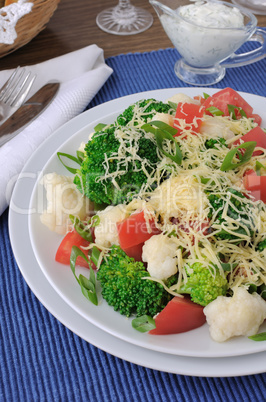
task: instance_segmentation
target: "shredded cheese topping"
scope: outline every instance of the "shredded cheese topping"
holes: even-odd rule
[[[248,162],[233,170],[221,171],[221,166],[233,143],[255,126],[254,120],[244,117],[239,120],[233,120],[229,117],[204,115],[199,134],[192,130],[196,119],[189,126],[182,118],[174,124],[182,130],[182,135],[175,137],[184,158],[180,166],[165,156],[158,149],[159,163],[155,168],[148,160],[138,156],[136,145],[138,139],[143,136],[156,143],[153,134],[146,132],[140,128],[144,123],[142,116],[151,114],[145,111],[147,105],[143,108],[135,106],[132,120],[127,126],[117,129],[115,135],[120,144],[118,152],[110,157],[105,158],[105,175],[98,179],[103,182],[109,178],[117,186],[116,177],[127,171],[128,163],[133,164],[135,170],[144,172],[148,181],[141,187],[138,196],[125,207],[128,213],[144,210],[148,228],[152,217],[156,217],[156,225],[166,235],[170,236],[176,243],[177,251],[178,281],[169,291],[178,290],[182,282],[186,280],[186,268],[195,262],[200,262],[207,268],[216,266],[221,274],[225,275],[220,255],[225,263],[232,266],[227,277],[230,288],[241,285],[247,286],[252,283],[258,286],[266,283],[266,249],[260,252],[256,246],[266,238],[266,207],[262,201],[254,202],[247,198],[248,194],[243,185],[243,178],[245,171],[255,168],[256,161],[265,162],[265,149],[261,155],[251,158]],[[173,110],[170,109],[166,119],[163,114],[157,114],[155,119],[163,121],[173,121]],[[209,194],[217,196],[220,202],[219,206],[215,211],[209,199]],[[117,159],[117,171],[111,173],[109,169],[110,160]],[[229,240],[218,235],[223,232],[233,236]],[[217,140],[214,147],[207,147],[208,140]],[[136,161],[141,164],[137,167]],[[149,174],[147,168],[151,169]]]

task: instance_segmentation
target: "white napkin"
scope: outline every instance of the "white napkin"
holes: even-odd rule
[[[48,82],[56,80],[61,83],[60,88],[55,98],[45,111],[19,134],[1,147],[0,148],[0,216],[9,204],[15,182],[25,163],[41,143],[58,128],[69,120],[83,111],[112,73],[112,69],[107,66],[104,61],[103,50],[95,45],[92,45],[87,47],[33,66],[28,67],[37,77],[30,92],[29,97]],[[0,72],[0,88],[11,74],[10,70]]]

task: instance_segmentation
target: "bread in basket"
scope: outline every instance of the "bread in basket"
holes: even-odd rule
[[[50,19],[54,13],[57,7],[60,0],[23,0],[23,3],[30,3],[31,11],[19,18],[15,25],[16,37],[12,44],[3,43],[4,41],[1,37],[1,30],[0,33],[0,58],[14,51],[23,46],[29,42],[41,31],[45,28]],[[10,7],[17,7],[19,6],[18,0],[6,0],[0,0],[0,7],[5,7],[0,9],[0,18],[4,19],[6,14]]]

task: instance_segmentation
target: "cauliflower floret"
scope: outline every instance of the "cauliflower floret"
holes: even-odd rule
[[[79,217],[80,220],[84,220],[87,215],[88,201],[77,189],[71,177],[60,175],[56,173],[49,173],[44,176],[40,182],[44,187],[46,191],[47,207],[40,217],[41,222],[51,230],[62,235],[66,234],[69,229],[70,224],[69,217],[70,214]]]
[[[222,137],[226,140],[228,140],[235,137],[235,136],[234,132],[230,129],[230,121],[217,117],[205,116],[200,129],[200,132],[206,134],[212,138]]]
[[[202,218],[207,205],[207,198],[202,188],[202,186],[195,177],[191,176],[187,177],[186,175],[180,175],[178,176],[172,177],[164,181],[154,192],[150,194],[150,203],[157,212],[163,219],[165,224],[167,224],[171,218],[185,219],[187,221],[192,220],[196,217],[202,216]]]
[[[220,296],[204,308],[204,313],[207,319],[207,322],[210,326],[210,334],[213,339],[218,342],[223,342],[234,336],[242,336],[240,335],[248,336],[256,334],[260,326],[266,318],[266,302],[256,293],[251,294],[243,287],[235,288],[233,297]]]
[[[91,137],[94,133],[93,131],[90,135],[89,133],[88,140],[85,142],[82,141],[79,146],[78,151],[83,152],[85,152],[85,148],[87,144],[87,142]]]
[[[187,103],[200,104],[199,100],[194,99],[185,94],[181,93],[178,93],[167,99],[166,102],[172,102],[177,104],[181,102],[183,103]]]
[[[144,243],[142,254],[142,260],[148,263],[147,268],[150,275],[158,279],[164,280],[175,274],[177,271],[177,245],[174,240],[163,234],[153,236],[148,240]]]
[[[109,206],[105,209],[101,211],[97,214],[100,220],[99,224],[95,228],[95,242],[101,246],[105,247],[109,247],[112,245],[119,245],[119,238],[116,224],[121,221],[128,217],[128,213],[126,211],[125,205],[121,204],[114,206]]]
[[[80,147],[79,145],[78,151],[83,152],[85,152],[85,147],[87,143],[85,142],[81,142]]]

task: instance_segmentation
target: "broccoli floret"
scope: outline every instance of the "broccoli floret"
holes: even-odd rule
[[[141,130],[135,129],[125,128],[130,135],[128,140],[117,135],[116,132],[121,132],[121,127],[112,125],[101,131],[94,133],[91,140],[85,145],[85,157],[79,170],[74,178],[74,182],[79,190],[92,201],[98,204],[111,204],[116,205],[125,201],[129,202],[140,190],[142,185],[146,183],[149,175],[152,176],[157,166],[159,159],[158,149],[155,141],[145,136]],[[126,148],[123,157],[119,156],[119,150],[122,147]],[[149,191],[149,187],[145,190]]]
[[[142,120],[142,123],[146,122],[151,119],[157,113],[168,113],[171,108],[171,106],[160,101],[153,99],[146,99],[148,100],[143,100],[129,106],[123,113],[118,116],[117,121],[117,125],[125,126],[132,120],[135,115],[135,110],[139,110],[137,111],[141,114],[137,116]],[[137,121],[133,123],[134,125],[138,124]]]
[[[228,283],[226,278],[220,274],[218,270],[213,267],[209,267],[207,268],[200,263],[199,261],[188,266],[186,270],[187,274],[187,282],[181,286],[179,293],[184,294],[189,294],[192,301],[203,306],[205,306],[214,300],[219,296],[226,294],[228,287]]]
[[[107,257],[103,261],[98,271],[97,276],[102,288],[102,295],[109,305],[113,306],[114,310],[119,312],[124,315],[129,316],[134,315],[139,316],[146,315],[153,316],[162,310],[173,296],[168,293],[161,284],[151,280],[141,279],[144,277],[150,277],[149,273],[145,269],[143,262],[137,262],[132,258],[128,257],[124,251],[118,246],[113,245]],[[168,284],[171,282],[169,277]]]
[[[236,190],[229,188],[227,191],[227,199],[229,199],[229,205],[227,211],[227,216],[231,219],[235,220],[235,230],[231,230],[235,233],[233,234],[228,232],[224,229],[215,234],[216,237],[225,240],[242,240],[238,235],[248,235],[252,237],[254,233],[253,227],[252,216],[252,204],[243,194]],[[218,194],[211,194],[207,197],[211,206],[208,216],[209,219],[212,219],[215,214],[215,223],[227,225],[226,218],[223,217],[226,202],[225,198]],[[249,231],[249,233],[245,230],[246,229],[238,224],[244,222]],[[243,201],[239,201],[240,197]]]
[[[226,143],[226,140],[223,138],[218,138],[216,139],[212,138],[210,139],[205,141],[205,145],[206,149],[217,149],[216,146],[216,144],[220,144],[222,146],[228,147]]]

